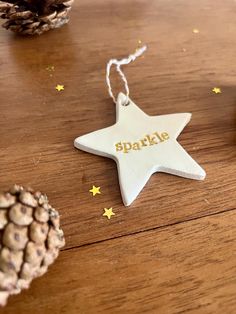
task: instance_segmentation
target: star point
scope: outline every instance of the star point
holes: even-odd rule
[[[113,213],[113,208],[112,207],[110,208],[104,208],[104,211],[103,216],[107,217],[110,221],[111,217],[115,215],[114,211]]]
[[[93,185],[93,187],[88,191],[94,195],[92,196],[96,196],[97,194],[101,194],[100,187],[97,187]]]

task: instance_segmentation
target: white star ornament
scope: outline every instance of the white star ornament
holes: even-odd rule
[[[135,200],[153,173],[158,172],[163,172],[187,178],[199,180],[203,180],[206,175],[205,171],[198,165],[176,140],[183,129],[191,119],[191,113],[181,113],[156,116],[148,116],[136,105],[129,99],[128,105],[124,105],[127,101],[127,97],[122,93],[120,93],[117,100],[116,109],[116,123],[111,126],[85,135],[77,138],[74,143],[75,147],[81,150],[98,155],[114,159],[117,163],[121,193],[124,204],[128,206]]]

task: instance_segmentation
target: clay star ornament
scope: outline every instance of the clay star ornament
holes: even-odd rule
[[[205,178],[205,172],[191,157],[176,140],[183,129],[191,119],[191,113],[181,113],[156,116],[149,116],[145,113],[128,98],[128,106],[123,105],[127,102],[127,96],[120,92],[117,100],[116,107],[116,123],[111,126],[76,138],[74,142],[75,147],[81,150],[98,155],[110,158],[116,161],[118,169],[119,180],[121,193],[124,204],[128,206],[135,200],[153,173],[158,172],[163,172],[191,179],[202,180]]]

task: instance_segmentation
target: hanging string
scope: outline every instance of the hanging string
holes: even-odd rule
[[[113,100],[116,105],[117,100],[114,95],[112,90],[110,78],[110,73],[112,65],[116,65],[116,69],[120,76],[123,82],[124,82],[127,100],[128,102],[129,92],[129,88],[127,80],[125,75],[121,69],[122,64],[123,65],[126,65],[134,61],[146,51],[147,47],[148,46],[144,46],[141,48],[137,49],[135,53],[130,55],[126,58],[122,59],[123,60],[112,59],[107,63],[106,74],[106,82],[108,86],[108,91],[110,96]]]

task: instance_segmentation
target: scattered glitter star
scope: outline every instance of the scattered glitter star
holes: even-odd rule
[[[59,92],[64,90],[64,85],[62,85],[59,84],[54,88]]]
[[[193,29],[193,33],[195,33],[195,34],[199,33],[199,30],[197,29]]]
[[[138,44],[142,44],[142,41],[140,40],[138,40]]]
[[[215,87],[211,90],[216,94],[222,93],[221,92],[221,88],[217,87]]]
[[[97,187],[93,185],[92,189],[89,190],[89,193],[90,191],[93,195],[94,196],[97,194],[101,194],[100,189],[100,187]]]
[[[55,67],[53,65],[49,65],[46,69],[47,71],[51,72],[55,71]]]
[[[104,211],[103,216],[105,216],[109,219],[111,219],[111,216],[115,215],[114,211],[113,213],[113,208],[108,208],[110,209],[104,208],[105,213]]]

